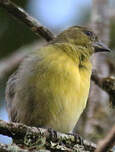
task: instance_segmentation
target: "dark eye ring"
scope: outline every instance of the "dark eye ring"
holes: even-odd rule
[[[89,31],[85,31],[84,33],[88,36],[92,36],[93,34],[93,33]]]

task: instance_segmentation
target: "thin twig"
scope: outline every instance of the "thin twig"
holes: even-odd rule
[[[28,53],[27,51],[18,51],[14,53],[8,57],[5,58],[0,61],[0,80],[1,80],[9,74],[15,69],[16,69],[19,64]]]
[[[27,56],[31,50],[32,51],[38,49],[47,43],[48,42],[42,40],[42,41],[37,42],[39,41],[32,43],[34,44],[27,45],[23,47],[20,48],[13,53],[11,55],[0,60],[0,81],[13,72],[18,66],[25,56]]]
[[[40,24],[37,20],[32,17],[25,11],[21,8],[9,0],[0,0],[0,6],[4,8],[5,8],[5,10],[17,19],[22,22],[26,24],[36,35],[40,35],[41,36],[47,41],[51,41],[54,37],[54,35],[46,28]]]
[[[108,152],[108,150],[112,148],[114,145],[115,147],[115,125],[114,125],[111,130],[105,138],[106,139],[104,139],[101,141],[99,143],[96,150],[94,151],[97,152]]]
[[[102,78],[98,77],[96,73],[93,73],[91,78],[96,84],[110,95],[110,101],[111,101],[113,106],[115,106],[115,77],[114,76],[105,78]]]

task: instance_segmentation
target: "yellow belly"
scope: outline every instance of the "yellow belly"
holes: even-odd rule
[[[40,104],[38,104],[38,109],[42,109],[39,112],[39,116],[42,112],[41,125],[41,126],[53,128],[56,130],[63,132],[68,132],[72,131],[79,118],[85,107],[88,96],[90,84],[90,74],[92,74],[88,71],[84,70],[79,71],[79,70],[75,65],[68,61],[67,64],[65,63],[63,68],[63,64],[58,64],[56,70],[54,68],[54,71],[50,73],[46,76],[47,75],[43,76],[48,78],[47,79],[43,79],[39,82],[37,86],[38,93],[37,100],[35,101],[39,102],[40,100]],[[45,89],[41,91],[42,95],[40,95],[40,90],[39,86],[43,86],[41,87]],[[36,118],[38,115],[37,113]],[[39,117],[38,120],[40,120]]]
[[[89,80],[85,79],[83,82],[77,80],[74,84],[69,86],[67,90],[66,89],[65,94],[61,88],[60,91],[61,100],[60,97],[56,97],[56,99],[54,99],[54,104],[52,108],[52,116],[47,125],[49,127],[51,127],[55,129],[56,130],[63,132],[71,132],[75,126],[75,125],[79,119],[86,105],[87,100],[88,96],[89,90],[90,85]],[[78,87],[79,84],[80,86]],[[80,84],[78,83],[80,82]]]

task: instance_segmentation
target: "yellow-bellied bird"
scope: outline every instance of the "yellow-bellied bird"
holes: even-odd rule
[[[89,92],[90,84],[90,79],[92,68],[90,61],[90,57],[94,52],[109,51],[111,50],[101,43],[99,41],[96,35],[92,31],[85,27],[74,26],[59,34],[54,40],[47,45],[37,50],[30,53],[24,60],[19,67],[16,73],[11,76],[8,81],[6,90],[6,94],[7,106],[10,119],[14,122],[20,122],[32,126],[48,128],[48,127],[61,132],[68,132],[72,131],[75,125],[83,111],[86,105],[87,100]]]

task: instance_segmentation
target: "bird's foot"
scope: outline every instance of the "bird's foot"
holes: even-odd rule
[[[71,135],[75,137],[76,144],[77,143],[81,145],[83,145],[83,139],[79,134],[75,133],[68,133],[68,135]]]
[[[49,136],[50,140],[51,140],[55,142],[57,139],[57,132],[51,128],[48,128],[48,132],[50,133],[50,138]]]

